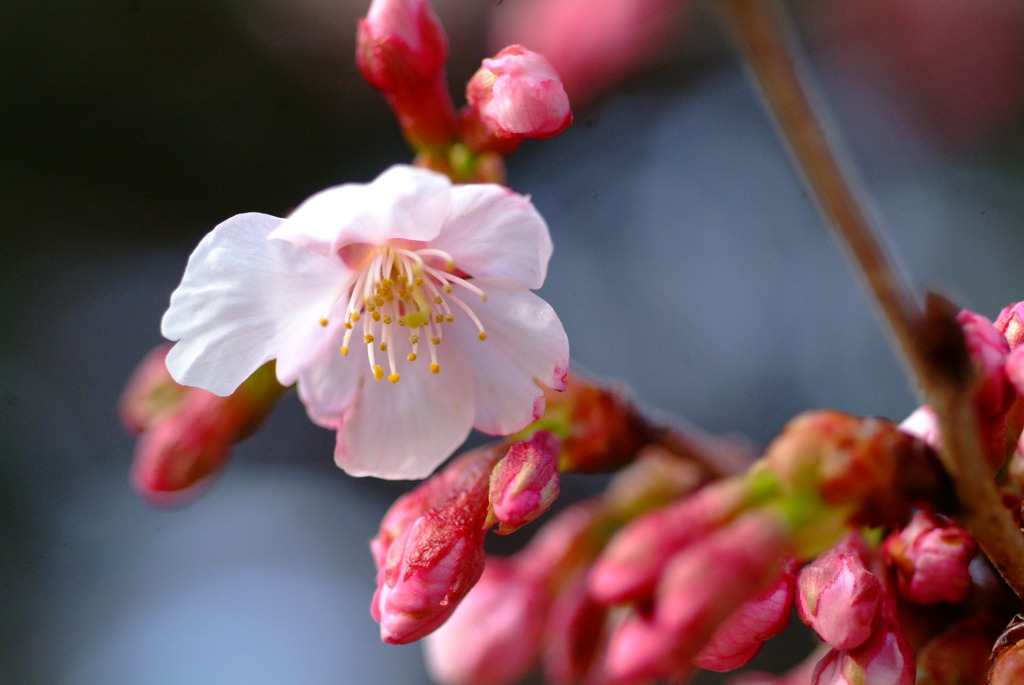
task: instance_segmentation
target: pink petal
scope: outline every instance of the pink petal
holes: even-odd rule
[[[416,479],[426,477],[465,440],[471,428],[474,412],[474,391],[469,369],[447,338],[437,350],[441,373],[430,373],[426,362],[421,360],[401,366],[401,381],[393,384],[385,380],[363,380],[351,404],[340,417],[335,455],[336,464],[351,475],[395,479]]]
[[[489,277],[515,279],[531,289],[539,288],[545,280],[547,268],[553,249],[547,225],[529,200],[499,185],[456,185],[451,192],[450,218],[431,246],[447,251],[453,258],[457,268],[477,278]]]
[[[329,315],[339,289],[350,275],[340,259],[327,259],[289,243],[267,237],[282,221],[276,217],[252,213],[235,216],[219,225],[201,241],[190,258],[181,284],[172,295],[170,306],[162,321],[162,334],[169,339],[179,341],[167,356],[167,366],[176,382],[199,387],[224,397],[232,392],[263,363],[277,358],[277,377],[283,385],[291,385],[302,370],[322,359],[338,340],[340,323],[323,328],[319,319]]]
[[[447,177],[437,173],[405,165],[393,165],[369,184],[346,184],[329,188],[314,195],[301,204],[271,235],[325,256],[334,254],[346,245],[362,243],[380,245],[392,240],[431,241],[440,233],[448,212],[451,185]]]
[[[568,340],[557,315],[544,300],[511,281],[493,279],[474,279],[474,283],[488,294],[487,302],[475,301],[470,305],[483,324],[487,337],[483,342],[477,338],[477,331],[464,316],[456,320],[451,330],[460,350],[472,368],[476,397],[476,413],[472,424],[476,429],[489,434],[504,435],[521,429],[539,417],[543,410],[543,393],[539,383],[555,389],[564,388],[569,356]]]

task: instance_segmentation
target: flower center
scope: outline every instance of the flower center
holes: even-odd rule
[[[385,377],[385,369],[377,360],[377,352],[386,357],[389,381],[396,384],[400,379],[396,364],[396,348],[405,340],[408,351],[404,357],[409,363],[419,359],[420,345],[426,345],[430,359],[429,370],[434,373],[440,372],[436,349],[442,342],[444,325],[456,321],[453,307],[468,316],[478,330],[477,338],[484,341],[487,336],[480,320],[463,298],[467,292],[487,301],[487,294],[468,280],[456,275],[454,261],[446,251],[429,248],[415,250],[385,246],[373,250],[365,259],[364,266],[342,292],[340,300],[348,299],[344,314],[345,335],[339,352],[344,356],[349,355],[349,345],[358,325],[367,350],[369,364],[375,380]],[[320,319],[321,326],[327,326],[328,320]]]

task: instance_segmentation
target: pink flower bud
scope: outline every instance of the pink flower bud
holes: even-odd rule
[[[449,145],[454,138],[455,115],[444,77],[444,68],[448,53],[447,37],[428,0],[374,0],[366,17],[359,22],[357,37],[357,64],[365,79],[384,94],[395,113],[408,141],[418,150]]]
[[[558,75],[544,57],[519,45],[512,45],[502,50],[493,58],[483,60],[482,66],[467,83],[466,95],[471,119],[481,122],[487,135],[502,139],[547,138],[560,133],[572,123],[572,117],[569,102]],[[487,145],[475,145],[479,148]]]
[[[914,655],[906,641],[888,621],[880,625],[867,642],[852,650],[832,650],[817,664],[810,685],[915,685],[915,666]]]
[[[224,413],[224,399],[201,390],[193,390],[185,407],[143,434],[137,445],[132,468],[132,481],[137,492],[154,506],[173,506],[183,504],[199,495],[207,478],[219,470],[228,460],[235,430],[234,421]]]
[[[794,593],[794,563],[789,563],[783,570],[776,581],[761,593],[739,606],[715,631],[710,640],[694,658],[693,664],[699,668],[720,672],[730,671],[745,665],[759,652],[765,641],[781,632],[788,624]]]
[[[852,649],[866,642],[872,634],[881,608],[883,589],[880,580],[865,568],[859,538],[853,537],[829,550],[801,570],[798,577],[797,609],[801,619],[817,633],[822,640],[834,648],[841,650]]]
[[[163,364],[168,349],[156,348],[142,363],[126,389],[121,402],[122,419],[128,428],[141,431],[132,468],[132,481],[138,493],[155,506],[173,506],[185,503],[199,494],[209,482],[208,477],[217,472],[228,460],[232,445],[251,434],[266,417],[284,390],[276,381],[272,364],[261,367],[228,397],[221,397],[201,389],[180,386],[169,377]]]
[[[166,343],[157,346],[150,351],[137,366],[125,388],[119,401],[118,412],[122,423],[126,430],[136,434],[141,433],[155,425],[180,409],[185,400],[187,394],[193,390],[174,381],[166,369],[165,358],[173,345]]]
[[[940,602],[961,602],[970,595],[972,583],[969,565],[977,549],[977,545],[964,528],[940,515],[917,510],[908,526],[898,533],[890,536],[885,542],[884,550],[895,569],[900,593],[910,601],[921,604],[932,604]]]
[[[493,557],[488,559],[480,580],[455,611],[447,622],[424,640],[427,666],[433,680],[446,685],[503,685],[516,682],[533,666],[539,652],[547,599],[540,585],[520,572],[519,566],[513,561]]]
[[[587,677],[600,662],[599,658],[605,637],[604,629],[609,608],[594,601],[587,590],[584,570],[578,569],[572,578],[561,584],[553,598],[547,619],[542,654],[542,662],[547,684],[552,685],[570,685],[591,681]]]
[[[785,523],[771,511],[754,509],[681,551],[668,564],[658,585],[653,612],[649,619],[637,617],[624,623],[611,638],[606,667],[611,678],[626,681],[657,676],[677,678],[692,669],[691,662],[712,637],[717,627],[746,601],[759,593],[778,577],[783,558],[790,553],[789,532]]]
[[[1015,350],[1024,340],[1024,302],[1019,302],[1005,308],[1001,311],[994,324],[996,328],[1003,334],[1007,341],[1010,348]]]
[[[504,534],[510,533],[533,520],[545,512],[559,495],[559,475],[557,469],[559,442],[553,434],[543,430],[537,432],[530,440],[515,443],[495,467],[490,477],[489,497],[494,516],[500,523],[497,532]]]
[[[1004,335],[985,317],[963,309],[956,318],[963,329],[968,351],[978,370],[981,379],[976,394],[975,401],[980,419],[991,419],[1003,416],[1014,399],[1014,394],[1009,386],[1003,368],[1005,360],[1010,348]]]
[[[1017,614],[1000,636],[993,647],[991,657],[991,663],[988,673],[988,685],[1016,685],[1024,681],[1024,615]]]
[[[984,611],[957,622],[938,634],[917,650],[917,685],[958,685],[968,683],[985,683],[993,646],[1004,624],[995,620],[992,614]]]
[[[397,501],[385,516],[377,536],[370,544],[378,569],[378,586],[371,607],[372,616],[381,624],[381,637],[385,643],[400,644],[418,640],[436,629],[449,617],[483,572],[485,525],[488,510],[487,491],[489,474],[500,453],[494,446],[468,452],[455,460],[440,472]]]
[[[642,516],[617,533],[605,549],[592,570],[590,580],[590,591],[599,602],[614,604],[640,599],[652,591],[666,564],[676,553],[730,519],[741,509],[747,499],[748,487],[743,480],[726,480],[710,484],[690,496],[670,505]]]
[[[366,80],[375,87],[385,92],[403,91],[418,86],[414,81],[432,80],[442,73],[448,56],[448,44],[444,30],[428,0],[373,0],[365,18],[359,21],[358,34],[357,63]]]

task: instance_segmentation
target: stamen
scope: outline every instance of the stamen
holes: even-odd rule
[[[379,380],[383,378],[384,374],[384,369],[379,365],[372,365],[373,375],[375,380]]]
[[[430,364],[429,369],[432,373],[436,373],[435,374],[440,372],[440,367],[438,363],[435,362]]]
[[[328,326],[329,322],[327,318],[322,318],[318,321],[322,327],[324,327]]]

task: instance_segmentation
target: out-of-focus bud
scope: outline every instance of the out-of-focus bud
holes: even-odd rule
[[[483,544],[488,507],[487,495],[489,475],[502,450],[493,446],[468,452],[455,460],[443,470],[397,501],[385,516],[377,536],[370,544],[378,569],[378,587],[371,606],[371,614],[380,623],[382,640],[387,643],[400,644],[418,640],[439,627],[452,613],[479,578],[484,568]]]
[[[829,550],[801,570],[798,577],[797,607],[800,618],[817,633],[822,640],[837,650],[853,649],[866,642],[874,630],[879,614],[883,597],[883,588],[878,578],[865,567],[863,557],[863,541],[856,535],[851,535],[844,542]]]
[[[472,149],[479,151],[494,150],[509,153],[524,139],[547,138],[562,132],[572,123],[572,115],[568,99],[558,75],[544,57],[519,45],[513,45],[503,49],[493,58],[483,60],[481,67],[468,82],[466,92],[468,107],[463,114],[464,138]]]
[[[529,45],[546,56],[562,76],[573,101],[590,99],[636,70],[664,56],[666,47],[678,32],[682,15],[688,11],[690,4],[666,0],[601,0],[599,5],[592,0],[518,0],[491,14],[495,22],[495,45],[504,45],[514,41]]]
[[[963,309],[957,316],[957,320],[963,329],[968,350],[981,379],[976,392],[975,402],[979,417],[983,421],[995,419],[1003,416],[1015,398],[1015,394],[1009,385],[1003,368],[1005,360],[1010,348],[1005,336],[984,316]]]
[[[718,626],[746,601],[761,592],[777,578],[784,558],[791,554],[789,527],[784,519],[769,509],[757,509],[746,513],[678,553],[668,564],[658,585],[652,614],[649,619],[638,616],[622,624],[610,640],[606,669],[615,682],[655,677],[679,678],[692,669],[692,660],[712,637]]]
[[[188,393],[193,390],[174,381],[167,370],[165,360],[173,344],[165,343],[157,346],[150,351],[137,366],[122,393],[118,407],[119,416],[125,429],[136,434],[142,433],[179,410],[184,402]]]
[[[923,442],[899,430],[896,425],[883,419],[858,417],[834,411],[823,410],[803,413],[789,422],[782,433],[769,446],[762,463],[792,492],[814,494],[825,506],[821,513],[829,515],[835,521],[822,521],[821,526],[845,527],[847,522],[860,525],[899,524],[909,517],[913,502],[926,500],[952,506],[955,500],[950,479],[942,468],[934,451]],[[801,543],[809,548],[802,552],[815,553],[814,545],[829,538],[817,531]]]
[[[641,599],[652,592],[665,566],[676,553],[703,537],[735,516],[749,502],[750,490],[747,482],[741,479],[729,479],[710,484],[688,497],[636,519],[613,537],[592,569],[589,582],[591,592],[598,601],[608,604],[614,604]]]
[[[1003,334],[1010,348],[1015,350],[1024,340],[1024,302],[1020,302],[1006,307],[1002,310],[994,323],[995,327]]]
[[[126,428],[143,433],[137,443],[132,469],[132,482],[137,492],[154,506],[175,506],[184,504],[200,494],[210,482],[209,478],[228,461],[232,445],[250,435],[269,414],[285,389],[277,383],[272,363],[260,368],[229,396],[220,397],[201,389],[181,386],[171,379],[163,363],[170,346],[160,346],[152,351],[142,362],[126,388],[120,402],[120,413]]]
[[[650,428],[646,420],[636,409],[624,389],[602,386],[576,374],[569,374],[566,390],[559,392],[545,390],[545,413],[541,422],[562,439],[562,453],[559,465],[559,472],[607,472],[616,471],[634,460],[638,450],[650,441]]]
[[[498,533],[507,534],[532,521],[545,512],[557,498],[559,493],[559,476],[557,468],[560,441],[548,431],[539,430],[529,440],[515,443],[509,449],[508,453],[495,466],[490,476],[489,493],[490,502],[494,516],[499,522]]]
[[[992,649],[988,678],[989,685],[1017,685],[1024,682],[1024,614],[1017,614],[997,640]]]
[[[959,685],[985,682],[992,646],[1002,628],[1002,622],[996,622],[991,614],[982,612],[954,624],[938,635],[929,640],[925,645],[917,650],[917,685]]]
[[[587,677],[598,663],[604,638],[604,627],[609,608],[594,601],[587,590],[584,574],[581,570],[561,585],[553,598],[543,639],[542,663],[547,682],[551,685],[572,685],[576,683],[591,682]]]
[[[433,680],[446,685],[504,685],[516,682],[533,666],[539,652],[547,599],[540,584],[523,572],[515,561],[492,557],[487,559],[483,575],[446,623],[425,639],[425,652],[427,667]]]
[[[367,16],[358,23],[356,61],[364,78],[384,95],[395,112],[406,138],[415,149],[446,147],[454,140],[455,115],[444,77],[444,69],[448,54],[447,37],[428,0],[373,0]]]
[[[812,685],[915,685],[915,662],[913,652],[901,634],[894,620],[885,617],[868,640],[856,648],[849,650],[832,650],[819,661],[811,680]]]
[[[972,583],[969,565],[978,547],[965,528],[942,516],[923,511],[916,511],[908,526],[887,538],[884,547],[887,558],[895,568],[899,591],[907,600],[920,604],[932,604],[940,602],[961,602],[970,595]]]
[[[760,650],[764,642],[782,631],[788,623],[794,592],[794,561],[785,565],[778,579],[764,591],[744,603],[723,622],[693,660],[693,664],[699,668],[720,672],[731,671],[748,663]]]

